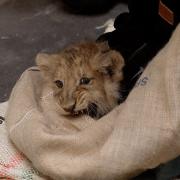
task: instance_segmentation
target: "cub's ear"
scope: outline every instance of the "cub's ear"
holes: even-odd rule
[[[45,53],[40,53],[38,54],[37,55],[35,60],[36,62],[36,64],[42,72],[47,71],[48,71],[51,65],[50,64],[50,60],[51,58],[49,57],[51,56]]]
[[[99,48],[99,49],[102,53],[106,53],[106,52],[110,51],[110,48],[107,41],[102,41],[104,42],[98,42],[97,44]]]
[[[98,58],[98,71],[104,74],[105,75],[107,75],[111,77],[113,76],[117,76],[121,74],[122,76],[122,70],[124,66],[124,60],[120,53],[114,50],[111,50],[107,52],[101,55],[100,54],[100,58]]]
[[[57,57],[54,55],[52,55],[44,53],[40,53],[36,56],[36,60],[35,60],[37,65],[42,73],[43,77],[43,78],[47,79],[51,79],[53,77],[55,70],[57,66]]]

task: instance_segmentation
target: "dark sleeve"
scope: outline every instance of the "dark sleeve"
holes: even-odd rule
[[[127,96],[129,92],[133,87],[142,71],[146,66],[147,64],[165,44],[166,44],[179,21],[179,12],[180,14],[179,0],[162,0],[165,6],[166,6],[173,12],[174,16],[174,24],[169,24],[165,19],[160,16],[159,9],[160,0],[148,0],[144,1],[130,0],[128,2],[129,13],[124,13],[119,15],[115,20],[114,26],[115,28],[114,32],[107,33],[99,37],[99,40],[104,41],[108,41],[110,48],[114,49],[120,52],[125,59],[124,76],[124,88],[127,90],[125,96]]]

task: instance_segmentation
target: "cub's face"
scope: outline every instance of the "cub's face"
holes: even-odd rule
[[[90,43],[81,43],[67,48],[58,54],[37,54],[36,62],[39,67],[41,71],[43,76],[48,84],[53,88],[54,96],[58,103],[61,107],[63,109],[62,114],[67,115],[74,115],[87,114],[95,118],[99,118],[108,112],[117,105],[120,98],[120,82],[123,78],[122,70],[124,63],[124,61],[121,55],[115,51],[108,49],[104,44]]]

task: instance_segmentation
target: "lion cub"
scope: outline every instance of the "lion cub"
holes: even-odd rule
[[[85,42],[87,43],[80,43],[66,48],[60,52],[56,54],[47,54],[41,53],[37,55],[36,62],[46,82],[53,88],[54,96],[63,111],[62,112],[63,115],[75,115],[86,114],[94,118],[99,118],[104,115],[117,106],[119,101],[121,97],[120,90],[120,83],[123,78],[123,74],[122,69],[124,65],[124,61],[121,55],[117,52],[109,49],[105,43]]]

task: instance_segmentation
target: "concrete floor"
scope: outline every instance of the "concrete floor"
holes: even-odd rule
[[[91,16],[79,15],[72,14],[64,10],[62,2],[53,0],[33,0],[29,1],[19,0],[0,0],[0,70],[1,74],[0,79],[0,102],[8,100],[12,88],[24,70],[29,67],[35,65],[34,60],[37,53],[41,51],[48,52],[52,52],[61,49],[68,44],[84,40],[95,40],[103,31],[103,29],[97,31],[96,27],[101,25],[110,18],[115,18],[119,14],[127,9],[125,4],[118,4],[108,12],[104,14]]]

